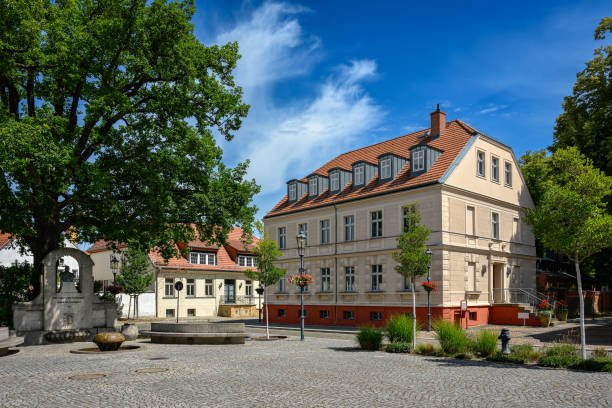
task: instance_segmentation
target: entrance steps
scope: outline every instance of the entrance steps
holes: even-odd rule
[[[538,316],[535,310],[534,306],[527,303],[496,303],[492,306],[505,306],[516,307],[524,313],[529,313],[530,318],[538,319]],[[549,327],[552,327],[566,322],[558,321],[553,314]]]

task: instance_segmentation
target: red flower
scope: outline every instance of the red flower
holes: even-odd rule
[[[422,281],[421,284],[425,290],[430,291],[434,291],[434,292],[438,290],[438,287],[437,282],[433,281]]]

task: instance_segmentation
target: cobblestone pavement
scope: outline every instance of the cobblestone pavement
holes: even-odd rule
[[[143,347],[140,351],[101,355],[70,354],[68,350],[92,346],[87,343],[23,347],[18,353],[0,358],[0,407],[80,407],[107,404],[122,407],[194,406],[287,407],[396,407],[419,406],[448,407],[589,407],[612,406],[612,374],[561,370],[373,352],[355,351],[353,341],[309,337],[303,343],[295,336],[284,340],[268,342],[249,341],[244,345],[156,345],[144,340],[137,342]],[[69,377],[88,374],[105,374],[103,378],[73,379]],[[167,368],[162,372],[137,374],[136,369]]]

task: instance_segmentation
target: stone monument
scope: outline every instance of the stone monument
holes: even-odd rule
[[[102,301],[93,291],[93,279],[92,272],[93,262],[89,256],[80,250],[72,248],[61,248],[50,252],[43,260],[44,270],[42,292],[30,302],[16,303],[13,307],[13,314],[14,326],[18,336],[25,336],[25,344],[43,344],[49,341],[63,341],[88,340],[91,335],[99,331],[114,330],[117,314],[115,303]],[[74,275],[67,269],[60,273],[61,286],[58,293],[57,288],[57,260],[67,256],[73,257],[79,264],[79,280],[80,292],[74,284]]]

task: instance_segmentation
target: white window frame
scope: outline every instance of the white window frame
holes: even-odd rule
[[[195,289],[196,291],[195,279],[189,278],[186,281],[186,296],[195,297]]]
[[[321,291],[324,292],[329,292],[330,290],[331,276],[330,272],[330,268],[326,267],[328,268],[321,268]]]
[[[382,210],[378,210],[370,212],[371,224],[371,231],[370,238],[379,238],[383,236],[383,217]]]
[[[254,256],[242,255],[238,255],[237,263],[239,266],[246,267],[256,267],[257,265],[256,260]]]
[[[321,235],[321,244],[329,244],[330,242],[330,221],[331,220],[328,219],[320,221]]]
[[[491,180],[494,182],[499,183],[499,158],[497,157],[492,155],[491,158]]]
[[[381,291],[382,289],[382,273],[383,275],[382,269],[382,265],[380,264],[376,264],[378,265],[371,265],[371,291]]]
[[[481,150],[477,150],[476,152],[477,158],[477,176],[482,177],[486,177],[486,156],[485,152]]]
[[[252,280],[246,280],[245,283],[245,296],[250,297],[254,296],[253,295],[253,285]]]
[[[355,216],[353,215],[349,215],[344,217],[344,241],[347,242],[354,241],[355,239]],[[350,220],[350,223],[346,222]]]
[[[387,179],[392,177],[392,158],[390,157],[386,157],[382,159],[381,160],[381,179]]]
[[[205,279],[205,296],[210,297],[214,296],[214,287],[213,280],[211,279]]]
[[[505,186],[512,187],[512,164],[509,162],[505,161],[504,164],[505,182]]]
[[[314,196],[318,195],[318,177],[315,176],[308,179],[308,186],[309,192],[308,190],[309,196]],[[313,190],[313,186],[314,184],[314,188]]]
[[[165,297],[175,297],[174,282],[174,278],[165,278]]]
[[[279,279],[279,293],[286,293],[286,278],[284,277]]]
[[[421,148],[414,151],[413,150],[412,157],[412,170],[413,172],[425,170],[425,149]]]
[[[365,182],[365,165],[361,164],[354,167],[354,178],[355,182],[354,185],[357,186],[363,185]]]
[[[344,276],[345,284],[344,286],[345,292],[354,292],[355,290],[355,267],[353,266],[348,266],[346,267],[345,268],[345,272]]]
[[[491,225],[492,231],[491,229],[492,238],[497,240],[498,238],[499,240],[499,213],[493,212],[491,214]]]
[[[217,258],[215,253],[207,252],[191,251],[189,255],[189,260],[190,264],[203,265],[217,265]]]
[[[330,191],[336,191],[340,189],[340,172],[338,171],[334,171],[330,173]]]
[[[280,227],[278,228],[279,244],[279,249],[286,249],[286,227]]]
[[[297,199],[297,185],[296,183],[292,183],[290,184],[289,185],[289,201],[296,201]]]

